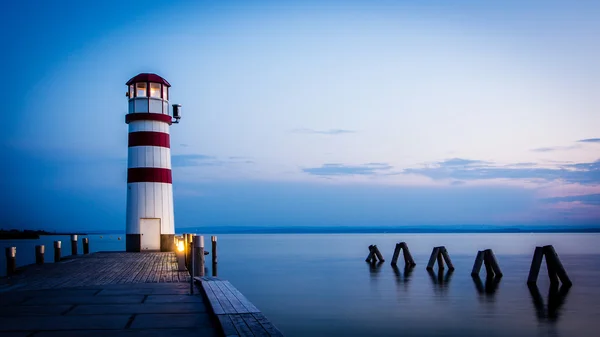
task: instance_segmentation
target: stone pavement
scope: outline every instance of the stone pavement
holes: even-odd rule
[[[0,292],[0,337],[28,337],[33,336],[38,337],[105,336],[117,337],[124,336],[182,336],[219,336],[219,325],[208,311],[207,306],[196,287],[193,295],[189,295],[189,283],[139,283],[135,284],[100,285],[54,289]]]

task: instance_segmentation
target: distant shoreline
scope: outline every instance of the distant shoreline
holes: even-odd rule
[[[7,240],[30,239],[39,239],[42,235],[46,236],[50,236],[54,235],[58,236],[71,235],[87,235],[86,233],[72,232],[68,233],[62,232],[51,232],[40,230],[0,230],[0,240]]]

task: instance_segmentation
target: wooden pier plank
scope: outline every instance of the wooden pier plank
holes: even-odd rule
[[[240,292],[228,281],[223,281],[222,284],[224,285],[230,290],[246,309],[246,312],[251,313],[257,313],[261,311],[253,304]]]
[[[215,283],[216,282],[206,282],[207,286],[209,286],[215,295],[218,301],[223,309],[225,314],[230,314],[237,313],[236,309],[233,306],[229,301],[225,295],[221,290]]]
[[[246,314],[241,314],[239,315],[250,329],[254,336],[261,337],[269,337],[269,334],[270,335],[256,319],[253,315],[249,313],[244,313]]]
[[[237,314],[230,314],[232,315],[228,315],[231,319],[237,331],[239,336],[250,336],[248,337],[254,336],[254,335],[249,327],[241,316]]]
[[[231,291],[223,283],[225,282],[220,282],[216,281],[218,282],[211,282],[213,286],[217,286],[222,292],[237,313],[248,313],[247,309]]]
[[[263,314],[259,312],[260,313],[253,313],[254,318],[258,321],[269,334],[271,336],[283,337],[283,335]]]

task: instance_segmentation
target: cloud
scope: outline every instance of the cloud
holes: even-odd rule
[[[519,167],[518,165],[514,167],[500,166],[491,163],[479,161],[455,158],[450,160],[442,161],[426,167],[404,169],[403,174],[415,174],[425,176],[435,180],[449,179],[462,180],[510,179],[539,179],[547,181],[564,181],[568,183],[577,183],[585,185],[596,185],[600,184],[600,160],[590,163],[585,163],[567,164],[556,168],[528,167]],[[457,165],[462,162],[465,165]]]
[[[457,181],[452,181],[451,184],[453,186],[458,186],[466,184],[464,181],[463,181],[455,180]]]
[[[202,166],[208,164],[216,159],[216,157],[207,155],[197,154],[186,154],[182,155],[172,155],[171,159],[172,163],[172,167],[183,167]]]
[[[585,139],[579,140],[576,142],[589,143],[600,143],[600,138],[588,138],[590,139]]]
[[[591,205],[595,205],[600,206],[600,194],[590,194],[586,195],[581,195],[571,196],[559,197],[545,198],[540,200],[548,203],[557,203],[566,202],[570,203],[575,202],[582,204]]]
[[[576,149],[581,147],[580,146],[579,144],[574,144],[576,145],[564,146],[546,147],[536,148],[531,150],[531,151],[536,152],[546,152],[563,151]]]
[[[340,129],[318,130],[311,129],[305,128],[299,128],[301,129],[296,129],[292,130],[292,133],[313,134],[334,135],[340,135],[345,134],[356,133],[356,131],[354,130]]]
[[[336,176],[359,175],[377,175],[383,172],[388,171],[393,168],[393,167],[386,163],[369,163],[361,165],[348,165],[329,163],[331,164],[324,164],[320,167],[310,168],[306,168],[302,170],[306,173],[313,175],[324,176]]]
[[[187,167],[210,166],[222,166],[232,164],[253,164],[255,161],[244,159],[246,160],[239,160],[245,157],[228,157],[228,160],[221,160],[214,156],[198,154],[186,154],[182,155],[172,155],[172,167]]]

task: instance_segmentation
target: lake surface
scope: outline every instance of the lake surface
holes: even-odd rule
[[[288,336],[507,336],[597,336],[600,325],[600,234],[535,234],[248,234],[219,234],[219,263],[218,276],[229,280],[275,323]],[[534,247],[553,244],[574,286],[566,291],[551,291],[544,263],[540,272],[537,290],[528,288],[526,283]],[[477,250],[493,248],[504,275],[498,284],[485,282],[485,267],[481,272],[481,281],[474,280],[470,274]],[[46,260],[51,260],[53,236],[38,240],[0,241],[1,246],[17,245],[20,265],[34,262],[34,245],[46,242]],[[452,274],[444,270],[440,276],[436,267],[432,275],[425,269],[432,247],[445,245],[456,268]],[[402,261],[396,270],[389,265],[395,242],[406,241],[417,264],[413,270],[404,270]],[[96,235],[89,236],[91,250],[124,250],[124,235]],[[385,263],[375,267],[364,261],[370,244],[377,244],[386,259]],[[70,252],[69,237],[63,237],[63,252]],[[27,251],[31,251],[31,261],[25,262]],[[6,269],[2,260],[2,273]]]

